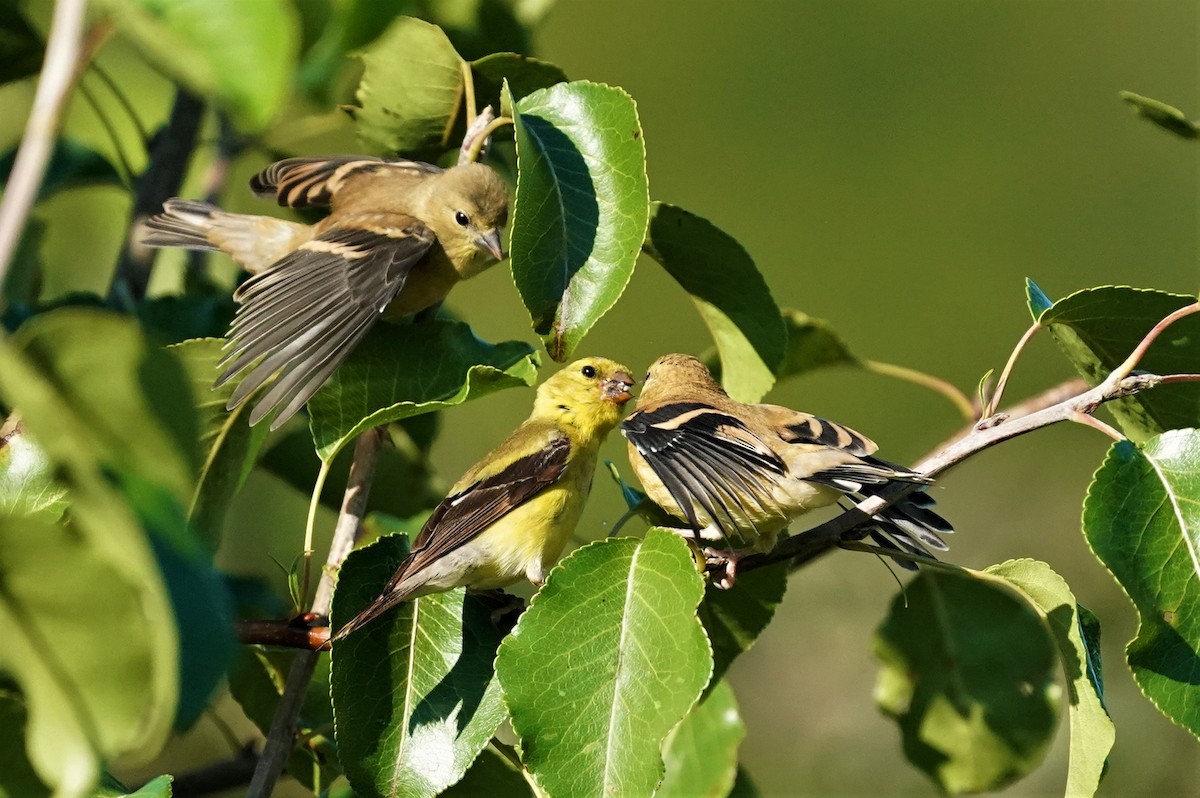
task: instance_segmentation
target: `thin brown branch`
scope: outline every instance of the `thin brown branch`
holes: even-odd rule
[[[240,643],[250,645],[261,645],[317,651],[329,649],[329,629],[328,625],[312,626],[299,626],[290,620],[249,620],[236,622],[236,633]]]
[[[312,605],[312,616],[327,617],[330,611],[337,571],[353,547],[360,533],[377,460],[384,436],[384,428],[373,428],[359,435],[356,442],[346,490],[327,558]],[[287,677],[286,686],[275,714],[257,767],[247,793],[248,798],[265,798],[270,795],[294,744],[298,715],[319,655],[316,650],[302,650],[295,655]]]
[[[26,221],[39,192],[53,147],[60,117],[72,88],[80,72],[80,64],[91,52],[82,46],[86,0],[59,0],[55,6],[48,38],[45,58],[31,110],[0,205],[0,286],[3,283],[25,226]]]

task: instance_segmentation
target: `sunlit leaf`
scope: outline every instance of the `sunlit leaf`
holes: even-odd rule
[[[511,259],[515,282],[534,325],[553,360],[565,361],[595,322],[615,304],[630,278],[646,232],[649,209],[644,143],[634,101],[621,89],[578,80],[537,91],[513,103],[518,162],[518,179],[511,231]]]
[[[986,569],[988,573],[1001,577],[1024,593],[1043,613],[1058,646],[1060,660],[1067,680],[1067,701],[1071,732],[1066,794],[1070,796],[1093,796],[1100,783],[1115,736],[1115,727],[1105,708],[1099,645],[1099,623],[1092,614],[1078,604],[1067,583],[1045,563],[1026,559],[1006,562]]]
[[[520,738],[523,763],[550,796],[648,795],[654,790],[665,770],[660,752],[665,737],[693,705],[711,675],[711,653],[695,611],[702,595],[702,582],[686,543],[675,533],[652,528],[643,539],[611,538],[582,547],[565,558],[554,570],[499,651],[497,669],[514,730]]]
[[[1119,96],[1125,101],[1130,104],[1138,115],[1159,126],[1183,138],[1194,139],[1200,137],[1200,125],[1188,119],[1186,115],[1178,109],[1163,102],[1127,91],[1122,91]]]
[[[695,706],[669,736],[664,746],[665,775],[655,798],[724,798],[733,787],[737,771],[737,752],[746,730],[739,715],[735,695],[727,682],[721,681]]]
[[[1041,761],[1056,729],[1060,689],[1055,680],[1058,651],[1042,617],[1023,596],[993,580],[926,568],[895,599],[875,639],[875,651],[882,664],[874,693],[881,710],[898,721],[907,758],[948,794],[994,790],[1026,774]]]
[[[673,205],[657,202],[652,204],[645,249],[690,295],[711,333],[721,358],[721,379],[724,387],[735,400],[758,403],[771,387],[788,349],[788,331],[770,291],[750,256],[737,241],[705,219]]]
[[[1192,429],[1171,431],[1149,440],[1141,450],[1126,442],[1115,443],[1095,476],[1084,505],[1084,532],[1094,553],[1112,573],[1138,610],[1139,626],[1136,638],[1127,645],[1126,656],[1138,685],[1159,710],[1192,733],[1200,737],[1200,689],[1195,676],[1200,670],[1200,546],[1200,433]]]
[[[0,514],[36,516],[42,520],[53,522],[61,516],[67,505],[65,487],[54,479],[54,468],[44,452],[25,432],[22,426],[14,425],[0,440]]]
[[[114,22],[118,30],[132,39],[141,53],[195,93],[215,96],[243,127],[260,130],[272,120],[286,99],[298,44],[298,31],[294,8],[285,0],[206,0],[203,4],[186,0],[99,0],[94,4]]]
[[[505,716],[493,664],[503,632],[493,624],[489,602],[459,589],[411,600],[333,645],[330,681],[339,756],[351,784],[360,798],[434,795],[459,780]],[[341,568],[333,609],[333,628],[339,628],[377,596],[408,551],[403,536],[391,536],[352,553]]]
[[[509,341],[493,345],[478,339],[466,324],[439,320],[422,324],[377,326],[308,403],[313,439],[319,456],[327,461],[359,433],[379,425],[458,404],[504,388],[534,384],[537,362],[531,347],[520,341]]]

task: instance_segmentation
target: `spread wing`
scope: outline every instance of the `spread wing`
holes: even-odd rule
[[[728,535],[737,534],[739,526],[732,511],[740,511],[742,517],[766,512],[772,484],[786,474],[786,464],[738,418],[703,403],[679,402],[636,412],[621,424],[623,433],[646,461],[684,512],[693,528],[699,530],[703,526],[696,511],[698,505]],[[758,505],[753,512],[746,504]]]
[[[297,208],[330,206],[332,199],[350,176],[371,171],[398,170],[411,172],[415,175],[439,173],[443,170],[439,167],[422,162],[399,159],[385,160],[367,156],[343,156],[334,158],[316,157],[291,158],[273,163],[250,180],[251,190],[260,197],[276,198],[280,206]]]
[[[356,346],[402,288],[411,269],[427,252],[435,239],[431,232],[411,217],[397,216],[394,225],[381,226],[377,214],[368,220],[349,218],[288,254],[265,271],[246,281],[233,296],[241,304],[231,329],[217,387],[249,369],[229,399],[231,410],[274,376],[276,381],[253,409],[249,423],[255,424],[277,407],[283,408],[272,424],[272,430],[285,422],[309,399]]]

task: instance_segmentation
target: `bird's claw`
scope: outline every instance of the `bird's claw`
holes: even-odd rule
[[[737,566],[744,553],[733,550],[714,549],[706,546],[703,550],[706,560],[706,570],[710,575],[714,585],[720,589],[727,590],[732,588],[736,584]]]

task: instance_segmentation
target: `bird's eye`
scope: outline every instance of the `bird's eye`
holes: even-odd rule
[[[596,376],[596,371],[594,367],[590,364],[582,367],[581,372],[585,378],[592,378]]]
[[[469,217],[465,212],[461,211],[457,211],[455,214],[455,220],[457,224],[464,227],[468,226],[470,221]]]

